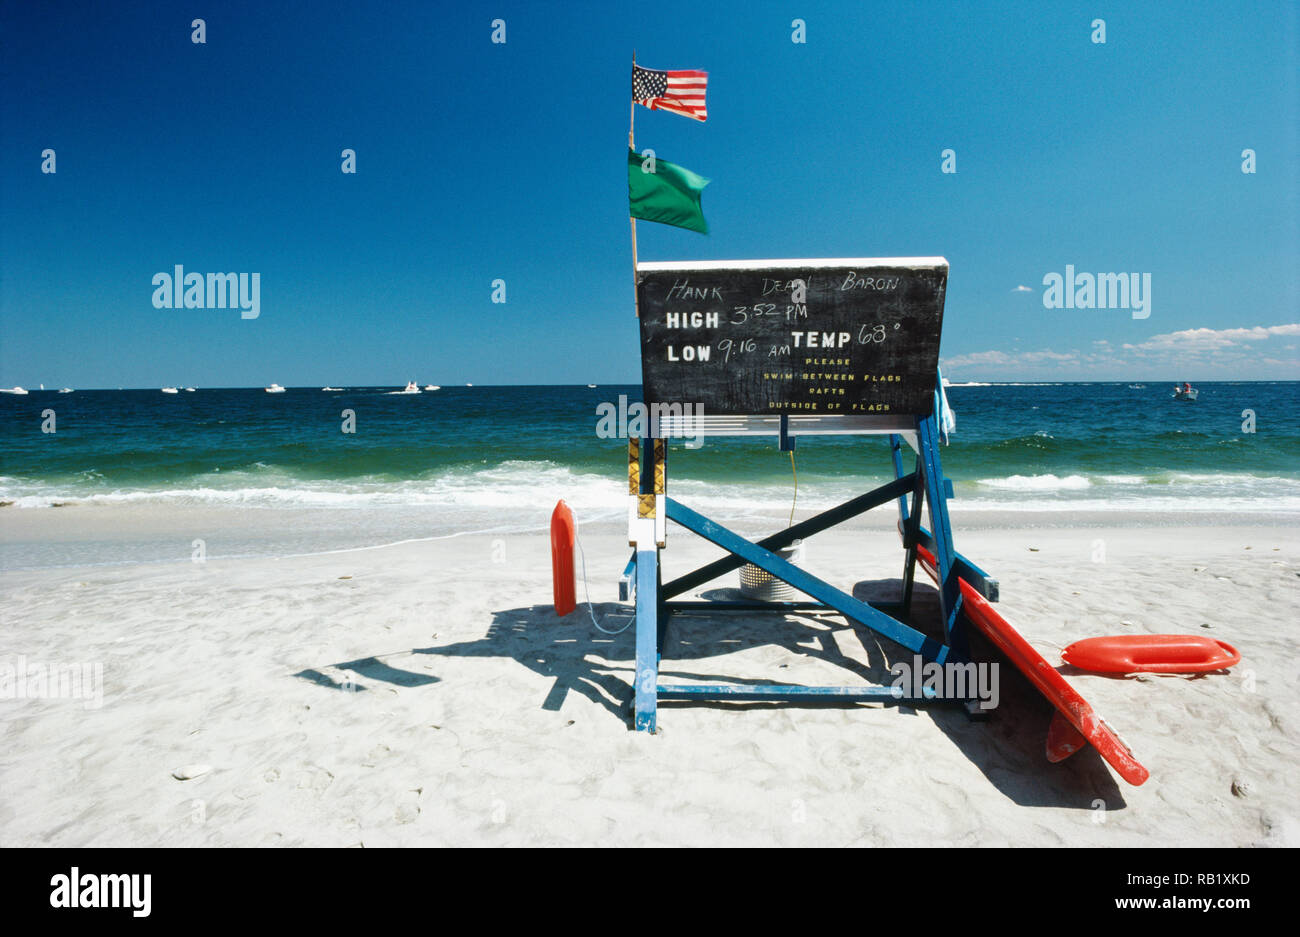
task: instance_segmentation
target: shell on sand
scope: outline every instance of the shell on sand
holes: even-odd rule
[[[195,778],[205,774],[211,770],[212,766],[207,764],[188,764],[177,768],[172,772],[172,776],[179,780],[187,780]]]

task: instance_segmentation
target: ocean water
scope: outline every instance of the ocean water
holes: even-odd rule
[[[0,500],[3,512],[121,504],[194,505],[262,512],[295,507],[333,512],[347,545],[417,536],[447,536],[469,531],[537,529],[560,496],[573,505],[581,523],[619,519],[625,512],[625,440],[596,438],[596,405],[625,395],[637,400],[639,386],[450,387],[417,395],[394,394],[395,388],[293,388],[275,396],[258,389],[201,389],[169,396],[155,390],[32,391],[28,396],[0,395]],[[1300,382],[1202,383],[1197,403],[1174,402],[1168,383],[956,384],[947,390],[958,428],[941,457],[955,488],[954,512],[1049,510],[1300,513]],[[792,490],[790,461],[771,438],[709,439],[697,452],[671,445],[670,490],[693,505],[735,519],[788,509]],[[886,442],[876,437],[802,438],[797,451],[800,514],[837,502],[891,477]],[[356,433],[342,433],[343,410],[355,412]],[[1244,410],[1255,412],[1255,433],[1242,431]],[[45,410],[54,410],[55,433],[42,432]]]

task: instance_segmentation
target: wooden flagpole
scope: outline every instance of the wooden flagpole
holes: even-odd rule
[[[636,218],[630,215],[634,288],[634,308],[635,314],[639,319],[639,301],[637,297],[637,237]],[[630,103],[629,146],[630,151],[635,152],[634,135],[634,124],[636,100],[633,96]],[[634,49],[633,58],[633,77],[635,72],[636,62]]]

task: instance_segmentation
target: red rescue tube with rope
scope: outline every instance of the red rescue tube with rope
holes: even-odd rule
[[[573,515],[564,501],[559,500],[553,512],[550,527],[553,576],[553,595],[555,612],[559,616],[564,616],[576,609],[576,582],[574,566],[574,550],[576,531]]]
[[[1229,644],[1205,636],[1168,634],[1140,635],[1128,635],[1093,637],[1072,643],[1062,651],[1062,659],[1069,665],[1093,672],[1120,674],[1141,673],[1192,674],[1224,670],[1238,663],[1242,656]]]

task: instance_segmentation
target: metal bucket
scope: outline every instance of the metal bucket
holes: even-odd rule
[[[747,598],[763,601],[796,601],[799,594],[793,587],[756,566],[747,563],[740,569],[740,592]],[[788,547],[773,551],[786,560],[797,565],[803,558],[803,541],[799,540],[794,542]]]

